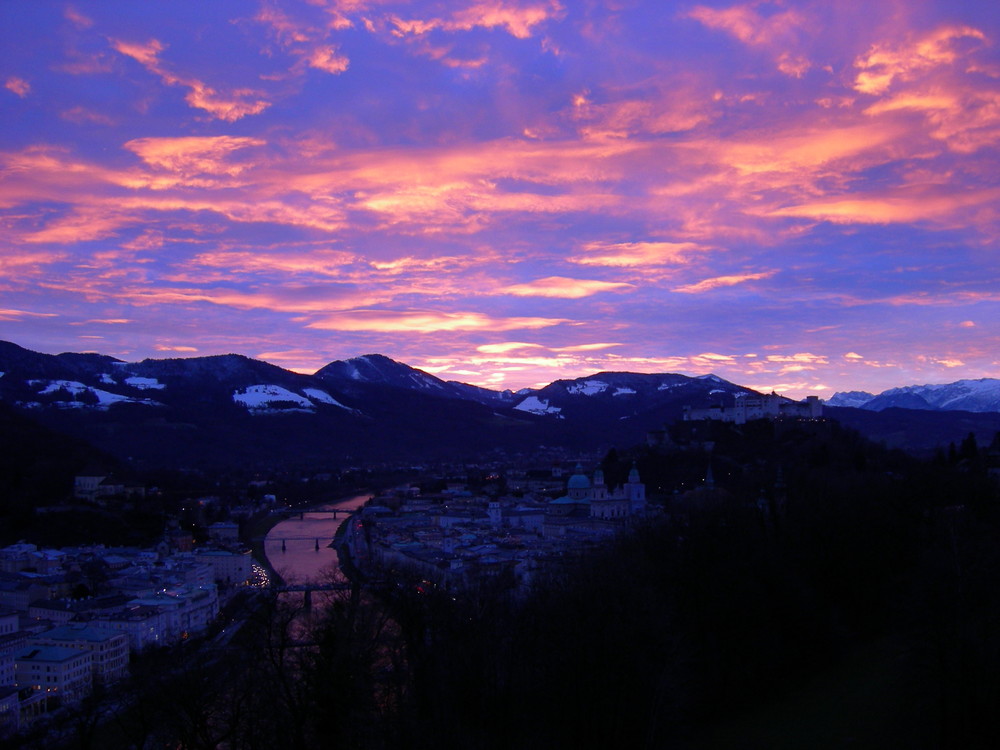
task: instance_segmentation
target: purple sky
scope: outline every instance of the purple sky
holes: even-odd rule
[[[377,351],[444,377],[496,388],[532,386],[602,370],[713,373],[742,384],[795,396],[1000,375],[1000,163],[1000,2],[971,1],[667,2],[659,0],[509,0],[398,2],[377,0],[32,2],[0,3],[0,337],[38,351],[97,351],[127,359],[239,352],[308,373],[333,360]]]

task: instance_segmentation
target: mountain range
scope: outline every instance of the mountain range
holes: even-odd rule
[[[877,395],[862,391],[837,392],[826,403],[831,406],[845,406],[877,411],[895,407],[914,409],[944,411],[1000,412],[1000,379],[984,378],[975,380],[965,379],[948,384],[932,385],[914,385],[889,389]]]
[[[681,417],[684,408],[733,403],[734,395],[754,391],[713,375],[651,374],[604,372],[516,392],[491,390],[440,378],[376,353],[332,362],[310,376],[237,354],[127,362],[101,354],[43,354],[0,341],[0,400],[5,407],[31,418],[50,430],[76,437],[107,453],[140,466],[305,468],[384,461],[474,458],[496,449],[529,454],[543,446],[589,451],[640,444],[648,434]],[[827,410],[869,436],[911,449],[925,449],[965,437],[970,430],[989,440],[1000,427],[1000,413],[929,412],[889,407],[882,411],[872,410],[873,395],[860,409],[851,404]],[[830,405],[845,404],[852,396],[838,393]]]

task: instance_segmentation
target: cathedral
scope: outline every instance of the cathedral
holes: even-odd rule
[[[637,468],[633,464],[625,484],[610,491],[605,483],[602,469],[596,469],[591,480],[583,472],[582,466],[578,465],[573,475],[568,479],[567,494],[549,503],[553,512],[560,515],[578,515],[585,511],[590,518],[604,520],[624,520],[630,517],[643,515],[646,507],[645,485],[641,482]]]

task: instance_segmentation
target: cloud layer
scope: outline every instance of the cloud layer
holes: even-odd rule
[[[241,350],[302,371],[375,350],[449,377],[492,387],[522,387],[606,369],[711,371],[744,384],[802,394],[1000,375],[1000,280],[998,276],[1000,89],[998,16],[980,2],[836,3],[784,0],[725,3],[569,3],[552,0],[465,0],[415,4],[390,0],[231,0],[181,9],[114,0],[96,5],[7,4],[0,7],[5,142],[0,147],[0,336],[45,351],[95,349],[124,358]]]

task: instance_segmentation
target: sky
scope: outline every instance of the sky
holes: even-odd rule
[[[795,397],[1000,375],[1000,3],[981,0],[670,2],[663,0],[284,0],[0,2],[0,338],[42,352],[96,351],[128,360],[240,353],[308,374],[333,360],[377,352],[438,375],[495,389],[531,387],[604,370],[706,374]]]

